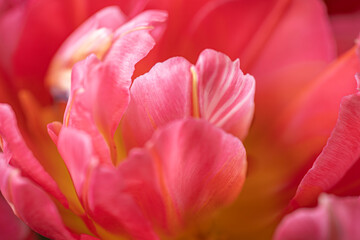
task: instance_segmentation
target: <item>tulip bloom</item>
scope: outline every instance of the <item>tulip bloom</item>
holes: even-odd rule
[[[14,114],[7,105],[0,105],[1,163],[1,190],[8,202],[12,204],[19,217],[33,229],[43,235],[55,239],[74,239],[92,237],[106,239],[124,236],[139,239],[156,239],[162,236],[180,236],[193,225],[212,215],[219,208],[229,204],[238,196],[244,182],[246,170],[246,153],[241,141],[229,133],[245,137],[253,115],[255,82],[252,76],[243,74],[239,68],[239,61],[232,62],[226,55],[212,50],[206,50],[200,54],[197,64],[193,65],[183,58],[173,58],[157,65],[148,73],[136,79],[129,93],[134,66],[154,46],[153,30],[165,20],[166,14],[158,11],[147,11],[112,31],[113,39],[105,54],[93,55],[78,63],[73,67],[71,90],[62,123],[56,122],[48,125],[49,134],[56,145],[60,156],[55,152],[51,160],[39,152],[34,151],[18,130]],[[122,134],[119,125],[122,118],[129,124],[130,118],[134,123],[144,121],[138,130]],[[157,90],[155,79],[163,81],[156,98],[150,98],[151,92],[142,92]],[[133,148],[127,143],[135,140],[141,148]],[[87,36],[88,24],[78,30]],[[69,38],[71,42],[78,39],[75,33]],[[63,52],[73,52],[71,46]],[[98,14],[109,13],[109,8]],[[110,9],[111,15],[117,9]],[[102,19],[95,15],[94,20]]]
[[[153,236],[151,229],[163,236],[180,234],[185,228],[185,235],[239,238],[270,238],[274,231],[300,180],[320,152],[335,125],[341,98],[355,91],[354,73],[358,70],[357,46],[352,48],[337,60],[334,41],[324,5],[318,0],[228,1],[197,1],[190,4],[185,1],[150,1],[146,7],[168,10],[170,16],[167,29],[157,45],[147,57],[136,64],[136,76],[147,72],[156,63],[175,55],[185,56],[190,62],[182,58],[171,59],[157,65],[147,74],[136,79],[128,93],[132,70],[119,70],[121,78],[112,85],[102,85],[92,79],[104,79],[102,72],[108,72],[124,60],[116,61],[108,47],[113,45],[113,35],[117,28],[90,27],[77,36],[72,35],[54,55],[64,36],[42,66],[50,66],[48,78],[53,87],[52,92],[57,99],[70,97],[62,124],[57,122],[49,125],[49,134],[57,145],[63,160],[58,156],[56,148],[38,130],[49,119],[56,119],[26,96],[20,101],[25,107],[29,128],[19,119],[18,123],[26,145],[32,150],[13,158],[10,165],[21,168],[21,176],[5,164],[6,173],[32,180],[52,197],[50,202],[41,198],[44,204],[54,201],[59,216],[47,222],[57,223],[39,230],[32,222],[31,227],[48,236],[46,229],[55,229],[65,235],[63,225],[76,235],[82,233],[103,237],[134,234],[138,232]],[[200,191],[198,185],[194,188],[199,194],[185,192],[188,180],[178,176],[183,191],[176,189],[173,177],[163,171],[162,158],[151,158],[155,149],[168,149],[176,144],[175,139],[166,137],[173,127],[178,141],[186,142],[191,134],[182,129],[201,129],[216,138],[222,139],[210,129],[215,126],[244,140],[249,160],[249,170],[243,190],[232,205],[219,212],[215,210],[233,201],[241,186],[235,186],[226,193],[215,192],[224,197],[209,203],[209,209],[202,207],[199,197],[206,199],[208,195]],[[161,192],[160,198],[138,198],[135,212],[137,219],[127,225],[112,212],[128,214],[127,209],[109,209],[108,199],[119,196],[119,200],[129,199],[129,209],[135,209],[131,199],[143,189],[152,189],[146,194]],[[109,189],[119,179],[129,179],[128,171],[136,167],[125,165],[130,158],[143,162],[158,174],[164,172],[160,186],[149,177],[154,173],[138,173],[139,178],[131,179],[147,186],[134,189],[131,183]],[[251,80],[241,84],[234,79],[247,79],[226,56],[201,50],[209,47],[225,53],[232,59],[240,57],[243,71],[252,73],[257,81],[255,121],[245,139],[252,116],[253,103],[240,104],[241,100],[253,98]],[[97,160],[84,165],[76,160],[84,156],[66,148],[66,139],[75,139],[85,152]],[[77,60],[82,60],[90,51],[96,54],[74,68],[72,89],[61,80],[62,75],[69,79],[69,70]],[[178,166],[178,159],[164,169],[180,169],[184,172],[200,171],[200,166]],[[17,139],[17,145],[22,146],[19,134],[7,134],[4,149],[9,149],[11,139]],[[6,91],[6,101],[16,107],[14,96]],[[190,117],[203,118],[200,122],[178,122]],[[19,162],[23,155],[32,165],[25,167]],[[30,225],[31,212],[20,216]],[[141,154],[132,155],[132,147],[141,147]],[[108,179],[95,184],[91,174],[98,174],[98,179]],[[104,195],[98,202],[85,196]],[[152,212],[143,199],[152,199]],[[184,86],[173,80],[183,75]],[[132,66],[147,53],[142,52],[142,57],[130,60]],[[179,151],[168,151],[166,156],[174,157]],[[201,185],[209,186],[209,181],[200,178]],[[42,178],[43,167],[51,177]],[[66,128],[86,132],[87,137]],[[188,218],[193,214],[200,216],[192,222]],[[116,98],[114,92],[131,97]],[[155,80],[161,81],[160,87],[153,87]],[[243,174],[233,173],[231,181]],[[321,191],[311,195],[313,202]],[[37,80],[44,83],[44,73]],[[193,209],[189,210],[189,202],[195,203]],[[207,97],[208,89],[215,95]],[[128,190],[127,197],[123,197],[124,189]],[[227,80],[221,78],[222,74],[231,78]],[[158,142],[170,142],[166,147]],[[74,152],[73,156],[65,156],[67,152]],[[178,155],[187,157],[185,150]],[[242,91],[233,91],[243,85]],[[215,68],[223,65],[227,70]],[[7,123],[12,122],[14,128],[14,116]],[[147,29],[157,39],[155,32]],[[186,132],[181,137],[177,131]],[[212,150],[215,145],[205,145]],[[119,27],[122,21],[114,21]],[[5,116],[12,115],[7,109]],[[110,101],[112,105],[102,106]],[[203,216],[213,214],[214,218]],[[3,81],[6,88],[9,82]],[[84,176],[83,171],[91,172]],[[223,89],[218,86],[230,86]],[[139,225],[144,231],[138,231]],[[16,203],[20,205],[19,196]]]

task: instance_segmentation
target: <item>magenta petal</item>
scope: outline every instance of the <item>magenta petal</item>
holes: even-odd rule
[[[47,193],[27,179],[21,176],[17,170],[7,165],[3,162],[0,162],[1,190],[4,196],[11,204],[18,217],[24,221],[30,228],[46,237],[53,239],[74,239],[70,232],[66,228],[63,223],[56,206]]]
[[[254,106],[255,80],[251,75],[244,75],[240,69],[240,65],[239,60],[232,62],[230,58],[224,54],[211,50],[205,50],[200,55],[196,65],[199,84],[198,88],[199,96],[199,106],[200,116],[208,120],[215,125],[237,136],[242,139],[246,136],[253,116]]]
[[[60,191],[56,183],[49,175],[40,164],[33,154],[27,146],[19,131],[14,113],[9,106],[4,104],[0,104],[0,141],[2,137],[2,147],[4,154],[4,159],[11,165],[20,169],[23,175],[28,177],[43,188],[54,196],[64,204],[67,205],[67,201],[64,196]]]
[[[338,183],[359,160],[360,152],[360,94],[359,93],[343,98],[340,109],[338,121],[325,147],[316,160],[313,166],[304,177],[301,182],[292,203],[294,207],[303,206],[314,203],[320,193],[328,191]],[[342,186],[343,188],[353,183],[345,182]]]
[[[336,239],[359,239],[360,233],[358,226],[358,222],[360,221],[360,201],[358,197],[338,198],[334,196],[322,195],[319,200],[319,206],[312,209],[299,209],[285,217],[278,227],[276,231],[274,239],[279,240],[296,239],[300,240],[315,239],[319,240]]]
[[[1,194],[0,195],[0,233],[1,239],[5,240],[24,239],[30,234],[30,231],[28,227],[19,219],[15,216],[11,208],[4,198],[3,198]]]

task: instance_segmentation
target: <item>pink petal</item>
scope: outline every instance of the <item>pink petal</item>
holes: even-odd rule
[[[238,58],[234,63],[225,55],[212,50],[205,50],[200,55],[196,64],[196,68],[199,79],[199,105],[200,116],[208,120],[215,125],[237,136],[242,140],[246,136],[251,123],[254,111],[254,105],[255,79],[250,75],[244,75],[240,69],[240,64]]]
[[[191,116],[191,84],[192,78],[190,70],[191,64],[183,58],[177,57],[155,65],[148,74],[138,77],[134,82],[131,88],[131,101],[122,121],[123,138],[129,149],[135,146],[143,146],[150,138],[155,129],[164,125],[169,122],[186,117]]]
[[[12,205],[14,210],[20,219],[22,219],[30,228],[46,237],[53,239],[74,239],[70,232],[65,227],[54,203],[47,193],[27,179],[21,176],[17,170],[7,165],[2,160],[0,163],[0,172],[2,177],[1,186],[1,190],[4,196]]]
[[[142,212],[142,207],[138,205],[139,197],[142,197],[142,193],[155,195],[151,191],[152,189],[145,186],[154,181],[147,172],[152,170],[148,168],[148,163],[145,165],[132,165],[132,174],[131,178],[124,177],[122,173],[118,172],[113,168],[98,166],[92,171],[91,178],[89,182],[88,203],[88,211],[91,217],[98,223],[113,234],[132,237],[136,239],[158,239],[155,234],[151,226],[149,221]],[[141,178],[142,176],[137,173],[146,172],[149,176],[145,179],[150,180],[148,183]],[[135,196],[133,195],[131,190],[135,191]],[[135,161],[135,163],[142,163],[144,162]],[[147,202],[145,201],[146,206],[148,206]],[[156,210],[156,206],[152,205]]]
[[[313,209],[300,209],[286,216],[277,228],[274,239],[276,240],[289,239],[317,239],[321,240],[332,239],[346,239],[353,240],[360,238],[360,232],[357,224],[360,219],[360,202],[358,197],[338,198],[327,195],[322,195],[319,200],[319,206]]]
[[[206,213],[232,202],[237,196],[241,189],[245,177],[246,167],[246,156],[244,147],[236,137],[226,133],[203,120],[182,120],[168,125],[156,132],[151,140],[147,143],[145,148],[151,156],[154,166],[157,171],[157,177],[162,189],[162,193],[166,203],[175,208],[175,214],[179,214],[181,221],[193,219],[197,214]],[[130,154],[128,162],[132,160],[132,155]]]
[[[127,111],[122,122],[122,129],[125,142],[128,149],[135,146],[142,146],[150,137],[155,129],[177,119],[182,119],[190,117],[203,118],[231,133],[242,138],[246,135],[249,126],[251,122],[254,107],[253,102],[255,85],[254,80],[251,76],[242,74],[238,61],[233,62],[224,54],[211,50],[205,50],[201,54],[195,67],[183,58],[172,58],[160,64],[155,65],[150,72],[136,79],[131,88],[131,101]]]
[[[24,223],[19,219],[15,216],[11,208],[8,203],[4,200],[1,194],[0,195],[0,235],[3,240],[24,239],[30,234],[30,231]]]
[[[98,58],[102,58],[102,55],[106,53],[108,46],[112,41],[112,33],[126,21],[126,16],[115,6],[105,8],[93,15],[71,34],[61,46],[53,58],[50,65],[47,73],[46,82],[51,88],[52,94],[61,98],[67,97],[71,80],[70,75],[71,69],[75,62],[82,60],[92,53],[96,54]]]
[[[27,146],[18,129],[15,117],[13,112],[9,106],[4,104],[0,104],[0,139],[2,139],[2,148],[4,153],[4,157],[5,161],[13,166],[18,168],[21,170],[22,174],[32,179],[36,183],[45,189],[45,191],[49,192],[64,204],[67,205],[67,201],[64,196],[60,191],[56,183],[49,175],[40,164],[33,154]]]
[[[245,177],[246,167],[245,151],[240,141],[235,137],[230,135],[202,120],[183,120],[174,122],[156,131],[153,137],[146,145],[144,149],[133,149],[130,153],[128,159],[121,163],[117,170],[105,167],[97,167],[93,171],[89,187],[89,206],[92,218],[111,232],[124,231],[135,237],[151,236],[152,228],[160,231],[160,235],[167,235],[171,236],[191,221],[195,221],[201,216],[209,214],[214,210],[230,203],[235,199],[241,189]]]
[[[256,97],[255,101],[256,107],[256,127],[268,128],[276,118],[275,116],[280,116],[282,112],[298,94],[306,91],[308,87],[318,75],[335,57],[335,43],[324,4],[318,0],[297,0],[293,1],[277,1],[279,6],[283,3],[281,12],[277,17],[270,30],[269,34],[264,36],[261,31],[257,35],[260,41],[256,44],[256,38],[249,43],[259,50],[255,51],[250,47],[240,57],[244,71],[248,71],[256,78],[257,82]],[[274,14],[277,11],[273,9]],[[266,22],[262,25],[266,26]],[[260,39],[264,37],[267,39]]]
[[[163,12],[155,11],[142,14],[116,31],[119,35],[106,55],[103,61],[99,61],[93,56],[74,67],[73,76],[73,84],[70,97],[64,119],[65,126],[73,126],[86,131],[93,136],[95,149],[100,155],[102,160],[109,159],[104,142],[105,140],[110,149],[112,158],[115,159],[114,150],[113,135],[128,104],[129,100],[129,89],[135,64],[148,53],[155,43],[150,33],[153,24],[158,25],[164,22],[166,17]],[[100,141],[101,137],[100,132],[105,139]],[[134,27],[129,30],[128,26]],[[132,24],[133,20],[136,24]]]
[[[69,171],[78,195],[81,196],[82,192],[82,188],[87,176],[90,166],[91,162],[96,161],[94,158],[91,140],[88,135],[81,131],[71,128],[63,128],[60,133],[58,139],[58,149]]]
[[[327,68],[321,75],[314,79],[312,84],[305,90],[301,91],[297,97],[294,97],[295,100],[286,107],[278,121],[277,126],[273,127],[273,134],[284,143],[285,148],[295,147],[301,154],[302,161],[309,158],[313,159],[313,155],[320,152],[335,125],[338,115],[339,107],[342,97],[354,93],[356,86],[354,79],[354,75],[360,70],[360,63],[356,53],[357,45]]]
[[[300,184],[295,197],[292,202],[293,207],[310,205],[314,203],[321,192],[329,191],[333,187],[343,178],[347,175],[350,170],[354,167],[358,170],[360,168],[355,164],[359,161],[360,151],[360,94],[355,94],[343,98],[340,109],[338,121],[329,139],[327,144],[315,162],[313,166],[305,176]],[[345,182],[339,188],[357,191],[358,185],[353,186],[349,189],[348,187],[355,183],[352,181],[350,182]]]
[[[360,3],[358,9],[356,12],[345,14],[332,15],[330,19],[333,29],[336,40],[338,53],[341,54],[345,52],[353,46],[355,40],[358,36],[360,32]]]

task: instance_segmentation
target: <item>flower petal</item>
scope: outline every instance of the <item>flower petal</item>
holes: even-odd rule
[[[211,214],[214,210],[230,203],[236,198],[240,191],[245,178],[246,166],[245,150],[239,139],[226,133],[203,120],[189,120],[176,121],[156,131],[152,139],[147,143],[143,149],[133,149],[127,159],[119,165],[117,170],[109,168],[94,168],[89,187],[89,205],[93,218],[106,228],[113,232],[122,229],[130,234],[138,237],[142,235],[150,234],[152,228],[159,231],[160,236],[165,235],[171,236],[192,222],[199,220],[202,216]]]
[[[313,166],[304,177],[298,188],[297,192],[291,204],[294,207],[310,205],[314,203],[321,192],[328,192],[343,178],[348,174],[352,167],[358,169],[360,168],[355,164],[359,161],[360,151],[360,94],[358,93],[343,98],[340,109],[339,117],[336,125],[325,147],[316,160]],[[341,189],[349,191],[356,191],[359,186],[358,184],[353,185],[354,181],[343,182]]]
[[[69,171],[79,198],[82,193],[82,188],[86,179],[88,171],[90,168],[90,164],[94,159],[92,146],[90,137],[85,133],[76,129],[70,128],[62,128],[58,138],[58,149]]]
[[[255,81],[251,75],[244,75],[240,69],[239,59],[232,63],[229,57],[213,50],[205,50],[200,55],[196,65],[199,85],[198,89],[199,95],[199,106],[200,116],[217,126],[237,136],[243,140],[247,134],[254,112],[254,103]]]
[[[358,197],[338,198],[334,196],[326,195],[321,195],[319,201],[319,205],[314,209],[299,209],[285,217],[278,227],[276,231],[274,239],[276,240],[289,239],[300,239],[298,240],[315,239],[323,240],[330,239],[358,239],[360,236],[360,232],[357,225],[360,219],[360,201]]]
[[[238,61],[233,62],[224,54],[211,50],[205,50],[201,54],[195,67],[186,60],[178,57],[172,58],[162,63],[155,65],[150,72],[139,77],[135,80],[131,88],[131,100],[129,106],[122,122],[122,128],[125,144],[128,149],[135,146],[143,146],[145,142],[149,139],[155,129],[177,119],[182,119],[190,117],[203,118],[214,124],[235,135],[242,138],[247,134],[248,128],[251,122],[254,108],[253,100],[255,87],[254,79],[249,75],[244,75],[239,68]]]
[[[30,228],[46,237],[53,239],[75,239],[72,235],[66,228],[63,223],[56,206],[47,193],[27,179],[21,176],[17,170],[7,165],[4,161],[0,161],[1,190],[3,195],[12,206],[18,217],[24,221]]]
[[[67,201],[64,196],[60,191],[56,183],[49,175],[44,169],[27,146],[18,129],[16,124],[16,120],[14,114],[9,106],[4,104],[0,104],[0,139],[2,143],[1,147],[4,153],[4,159],[13,166],[19,168],[24,175],[30,178],[54,196],[64,204],[67,205]]]
[[[162,189],[162,194],[168,205],[170,200],[175,211],[174,213],[179,214],[181,221],[187,221],[202,213],[210,212],[214,209],[225,205],[231,202],[236,198],[242,187],[244,181],[246,169],[246,155],[244,147],[237,138],[229,134],[203,120],[194,120],[188,119],[174,122],[156,132],[151,140],[146,144],[145,148],[151,156],[155,168],[157,172],[157,177]],[[132,155],[130,154],[129,161],[131,161]]]
[[[1,194],[0,195],[0,235],[3,240],[22,239],[26,239],[26,238],[30,233],[30,231],[28,227],[19,219],[15,216],[11,208],[4,198],[3,198]]]
[[[129,100],[129,89],[131,82],[131,77],[134,71],[135,64],[148,53],[155,43],[151,35],[152,25],[160,25],[166,20],[166,14],[159,11],[149,11],[140,15],[117,30],[115,41],[102,61],[97,60],[95,56],[90,56],[89,58],[75,66],[73,74],[73,85],[64,119],[65,126],[73,126],[86,131],[96,139],[102,142],[105,141],[99,139],[103,137],[110,149],[112,159],[114,160],[116,152],[114,149],[113,135],[128,104]],[[92,144],[98,149],[95,149],[99,154],[102,161],[109,158],[103,143],[98,144]]]

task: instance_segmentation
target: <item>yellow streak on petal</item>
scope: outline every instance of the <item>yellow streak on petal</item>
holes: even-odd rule
[[[192,76],[192,95],[193,113],[193,117],[196,118],[200,118],[199,106],[198,89],[198,76],[196,70],[194,66],[193,65],[190,69]]]
[[[171,230],[175,230],[179,228],[180,226],[180,220],[176,212],[174,204],[166,183],[166,180],[163,172],[163,168],[161,162],[159,158],[160,158],[155,149],[151,149],[150,152],[155,164],[155,170],[158,177],[162,195],[166,206],[166,212],[167,218],[170,222],[169,223],[169,229]]]
[[[151,30],[155,28],[152,26],[140,26],[129,30],[125,32],[120,35],[120,38],[132,32],[133,32],[141,30],[145,30],[149,29]]]
[[[70,115],[75,99],[78,94],[84,92],[84,90],[85,89],[81,88],[75,91],[74,92],[74,96],[73,94],[72,99],[71,101],[68,109],[66,113],[64,125],[67,127],[69,124]]]
[[[4,147],[4,143],[2,138],[0,135],[0,152],[3,152]]]

